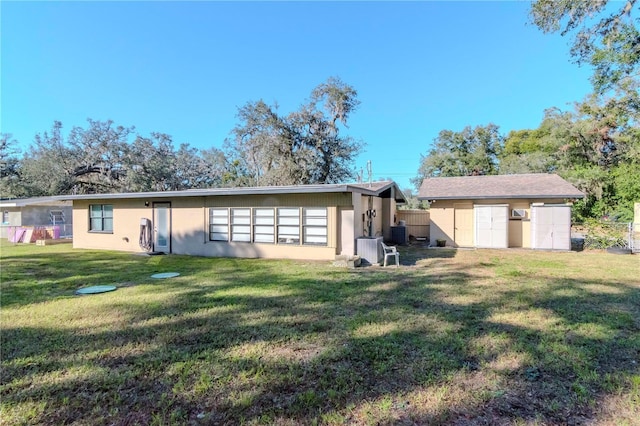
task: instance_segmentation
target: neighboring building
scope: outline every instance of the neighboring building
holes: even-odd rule
[[[570,250],[571,202],[576,199],[583,198],[584,194],[559,176],[552,174],[521,174],[516,175],[449,177],[424,179],[420,189],[418,199],[430,202],[430,244],[434,246],[437,239],[446,240],[447,246],[460,247],[479,247],[496,248],[519,247],[541,249]]]
[[[390,239],[397,203],[405,201],[403,194],[394,182],[374,182],[370,184],[339,184],[238,188],[224,188],[158,192],[82,195],[59,197],[73,202],[74,248],[104,249],[140,252],[151,250],[161,252],[216,257],[322,259],[334,259],[336,255],[355,255],[357,238],[372,235]],[[147,248],[142,248],[147,238],[151,241]]]
[[[0,200],[1,223],[0,228],[0,238],[7,238],[9,233],[10,229],[18,227],[44,227],[57,226],[62,236],[71,235],[72,211],[71,202],[60,200],[59,197],[35,197],[33,198]]]

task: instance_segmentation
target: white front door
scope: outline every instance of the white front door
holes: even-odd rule
[[[153,250],[158,252],[171,253],[171,202],[153,203],[154,217],[153,223],[154,229],[154,243]]]

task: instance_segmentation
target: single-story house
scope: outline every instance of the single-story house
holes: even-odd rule
[[[332,260],[338,255],[355,255],[357,238],[368,236],[390,238],[395,219],[396,204],[405,202],[404,196],[395,182],[386,181],[358,184],[329,184],[263,187],[223,188],[157,192],[78,195],[62,197],[73,202],[73,248],[120,250],[134,252],[150,251],[216,257],[323,259]]]
[[[70,201],[61,200],[57,197],[32,197],[34,198],[14,199],[8,199],[0,200],[1,223],[0,226],[0,238],[8,238],[10,231],[14,230],[18,227],[49,227],[56,226],[57,231],[62,235],[71,235],[72,211],[72,205]]]
[[[425,178],[419,190],[418,199],[429,201],[431,226],[430,233],[431,245],[435,245],[436,240],[446,240],[446,245],[456,247],[476,247],[497,248],[520,247],[526,248],[570,250],[571,202],[576,199],[583,198],[584,194],[559,176],[554,174],[515,174],[513,175],[449,177]]]

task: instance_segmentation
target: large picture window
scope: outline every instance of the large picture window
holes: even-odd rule
[[[113,232],[113,206],[104,204],[93,204],[89,206],[90,218],[89,230],[95,232]]]
[[[210,218],[209,223],[209,239],[212,241],[229,241],[229,228],[228,209],[224,208],[225,209],[211,209],[209,214]]]

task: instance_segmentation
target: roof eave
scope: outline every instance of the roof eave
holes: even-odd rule
[[[366,195],[377,196],[391,187],[395,187],[395,193],[400,194],[400,198],[396,195],[396,200],[400,199],[403,202],[407,201],[395,182],[392,182],[382,187],[376,189],[347,184],[318,185],[302,186],[262,187],[238,188],[229,189],[225,188],[206,189],[200,190],[166,191],[129,193],[89,194],[60,196],[61,199],[68,200],[122,199],[166,198],[175,197],[199,197],[218,196],[241,195],[253,195],[300,194],[327,193],[354,192],[361,193]]]
[[[584,198],[584,194],[576,195],[578,194],[556,194],[552,195],[546,194],[527,194],[525,195],[500,195],[482,196],[472,195],[450,196],[418,196],[417,198],[422,201],[427,200],[465,200],[508,199],[579,199]]]

